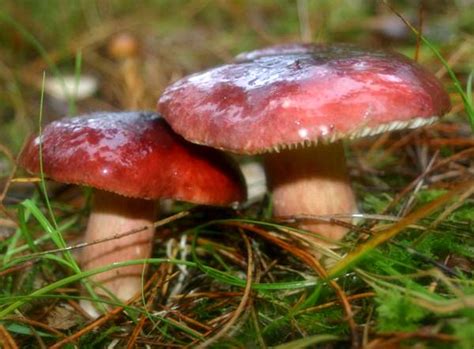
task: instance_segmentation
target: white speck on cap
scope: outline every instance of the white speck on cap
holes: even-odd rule
[[[302,138],[306,138],[308,135],[308,130],[306,128],[302,128],[298,130],[298,135]]]

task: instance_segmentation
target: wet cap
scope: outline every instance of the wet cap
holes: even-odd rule
[[[245,199],[245,192],[240,173],[222,152],[189,143],[174,133],[162,118],[157,113],[143,112],[127,112],[125,113],[97,113],[55,121],[44,128],[41,137],[31,137],[19,158],[20,165],[27,169],[30,173],[36,174],[40,173],[39,156],[41,143],[44,174],[55,181],[88,186],[130,197],[149,199],[168,198],[202,204],[217,205],[226,205]]]
[[[431,123],[450,109],[449,97],[435,76],[413,61],[400,54],[378,50],[368,50],[349,45],[286,44],[245,53],[238,56],[234,62],[188,76],[169,86],[159,100],[158,109],[175,131],[191,142],[239,153],[251,154],[328,142],[376,134],[395,129],[412,128]]]

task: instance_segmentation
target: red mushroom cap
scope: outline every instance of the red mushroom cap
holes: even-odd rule
[[[260,153],[272,150],[335,140],[377,134],[387,130],[417,127],[434,121],[434,117],[444,115],[450,108],[449,97],[438,80],[430,73],[413,61],[399,54],[376,50],[367,50],[348,45],[314,45],[290,44],[271,47],[239,55],[236,62],[185,77],[167,88],[159,101],[158,108],[174,130],[189,141],[239,153]]]
[[[213,149],[191,144],[175,134],[161,117],[157,114],[146,112],[130,112],[126,113],[97,113],[80,117],[66,118],[54,122],[46,126],[41,137],[31,137],[18,160],[30,173],[40,173],[39,161],[40,145],[41,141],[44,175],[56,181],[84,185],[131,197],[151,199],[164,198],[171,198],[200,204],[225,205],[245,199],[245,191],[240,174],[225,155]]]

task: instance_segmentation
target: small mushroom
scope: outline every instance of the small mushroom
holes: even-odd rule
[[[123,80],[116,87],[120,89],[121,95],[117,97],[124,108],[131,109],[136,109],[142,107],[144,103],[145,89],[145,83],[141,72],[142,60],[140,53],[140,45],[137,38],[131,32],[122,32],[113,36],[108,43],[107,50],[109,57],[116,61],[118,70],[117,79]]]
[[[191,142],[242,154],[264,153],[264,160],[272,195],[275,216],[349,214],[356,212],[356,203],[347,172],[342,141],[399,129],[414,128],[431,123],[450,109],[449,97],[435,76],[413,61],[399,54],[378,50],[368,50],[349,45],[286,44],[240,54],[234,62],[188,76],[167,87],[158,103],[158,109],[176,132]],[[302,223],[300,227],[335,240],[341,239],[347,233],[347,228],[332,224],[318,223]]]
[[[151,227],[139,233],[84,248],[81,258],[83,269],[88,270],[117,262],[151,257],[154,231],[152,225],[157,211],[153,199],[168,198],[206,205],[228,205],[245,199],[245,192],[240,173],[236,171],[224,154],[213,149],[191,144],[175,134],[158,114],[147,112],[128,112],[124,113],[99,113],[58,120],[46,126],[41,136],[31,136],[19,158],[20,163],[29,173],[36,174],[40,173],[40,143],[42,147],[43,168],[45,176],[58,182],[89,186],[95,188],[94,198],[85,236],[85,242],[92,242],[146,226]],[[98,274],[91,278],[122,300],[127,301],[141,290],[142,265],[133,265]]]

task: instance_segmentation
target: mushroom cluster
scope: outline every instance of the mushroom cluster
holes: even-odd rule
[[[58,120],[46,126],[41,136],[34,136],[30,138],[19,158],[20,163],[29,173],[36,174],[40,173],[40,144],[42,148],[43,175],[58,182],[88,186],[95,189],[92,207],[85,235],[85,242],[92,242],[144,227],[149,227],[141,232],[98,244],[87,246],[82,250],[81,263],[84,269],[88,270],[118,262],[151,257],[154,231],[152,225],[158,211],[154,200],[169,198],[199,204],[221,206],[243,201],[245,197],[245,190],[239,171],[225,154],[214,149],[192,144],[173,132],[158,114],[149,112],[128,112],[124,113],[98,113]],[[142,264],[115,269],[96,275],[92,279],[120,299],[126,301],[141,291]],[[107,292],[97,289],[102,295]]]
[[[231,63],[185,77],[166,88],[158,104],[158,108],[173,130],[191,142],[241,154],[263,154],[267,174],[271,189],[275,216],[351,214],[358,210],[347,172],[342,141],[399,129],[414,128],[431,123],[450,109],[449,97],[436,77],[415,62],[399,54],[378,50],[368,50],[349,45],[288,44],[275,46],[241,54]],[[299,227],[316,233],[313,238],[321,236],[335,240],[341,239],[348,229],[335,224],[303,223]]]
[[[241,154],[262,154],[271,191],[275,216],[350,214],[358,210],[346,167],[342,141],[405,128],[413,128],[432,123],[451,108],[449,98],[438,80],[418,64],[399,54],[376,50],[367,50],[348,45],[289,44],[276,46],[241,54],[231,63],[185,77],[167,87],[158,103],[159,114],[148,112],[99,113],[58,120],[46,126],[42,135],[30,138],[18,160],[31,174],[39,174],[41,145],[44,176],[60,182],[95,187],[92,211],[88,222],[85,241],[91,242],[145,226],[150,227],[138,233],[84,248],[81,259],[82,266],[87,270],[121,261],[150,257],[154,231],[151,227],[157,213],[154,200],[169,198],[207,205],[227,205],[245,200],[246,193],[241,174],[221,150]],[[95,275],[93,280],[122,300],[128,300],[140,291],[143,266],[134,265]],[[329,222],[317,223],[301,223],[298,227],[312,232],[309,242],[320,245],[321,238],[336,241],[343,237],[349,229]]]

